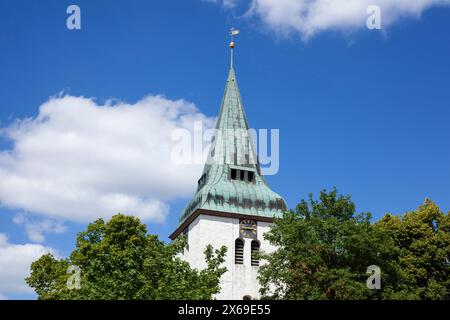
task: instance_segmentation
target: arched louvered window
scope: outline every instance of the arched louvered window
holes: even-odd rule
[[[240,238],[239,238],[235,240],[235,264],[243,264],[244,248],[244,241]]]
[[[258,255],[260,247],[260,243],[258,241],[254,240],[251,243],[251,265],[254,266],[259,266],[259,257]]]

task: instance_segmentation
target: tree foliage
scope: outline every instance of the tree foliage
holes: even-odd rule
[[[203,270],[191,269],[188,263],[182,260],[177,256],[187,247],[185,238],[180,238],[169,244],[159,241],[157,236],[148,234],[146,227],[138,218],[118,214],[106,223],[100,219],[88,225],[87,230],[78,234],[75,249],[67,259],[57,259],[49,253],[31,264],[31,274],[26,280],[29,286],[35,290],[39,299],[210,299],[220,291],[219,281],[226,268],[221,267],[226,251],[225,247],[215,250],[210,245],[205,249],[205,256],[207,267]],[[78,266],[81,270],[80,289],[68,289],[67,281],[71,275],[66,272],[70,265]]]
[[[406,213],[403,217],[394,216],[390,214],[385,215],[375,226],[387,232],[394,240],[398,253],[398,263],[403,271],[404,276],[403,280],[404,286],[403,291],[400,292],[400,296],[405,296],[412,299],[450,299],[450,213],[446,215],[441,211],[437,205],[427,198],[423,205],[414,211]]]
[[[354,204],[348,196],[338,195],[336,189],[330,192],[322,191],[318,200],[313,199],[312,195],[298,204],[295,210],[285,213],[283,219],[276,219],[274,226],[265,236],[277,249],[274,253],[261,255],[268,262],[260,268],[261,293],[265,298],[284,299],[398,299],[448,298],[449,288],[449,252],[450,246],[449,215],[444,215],[435,204],[428,200],[417,210],[407,214],[402,218],[388,215],[376,224],[372,224],[370,213],[356,213]],[[382,286],[380,290],[367,289],[366,282],[369,276],[367,269],[371,264],[381,268]]]

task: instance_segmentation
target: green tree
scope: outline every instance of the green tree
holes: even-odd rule
[[[78,234],[75,249],[68,258],[59,260],[49,254],[43,256],[31,264],[31,274],[26,280],[29,286],[35,290],[39,299],[211,299],[213,295],[220,291],[219,281],[226,268],[221,267],[226,253],[226,247],[214,250],[210,245],[205,249],[205,256],[207,267],[203,270],[191,269],[188,263],[182,260],[177,256],[186,248],[186,239],[181,237],[169,244],[159,241],[156,235],[149,235],[145,225],[137,218],[119,214],[114,216],[106,223],[100,219],[88,225],[87,230]],[[72,265],[78,266],[81,270],[80,289],[68,289],[67,280],[71,275],[67,273],[67,268]]]
[[[450,299],[450,213],[446,215],[441,211],[437,205],[427,198],[423,205],[411,212],[406,213],[403,217],[395,216],[387,214],[375,225],[380,229],[388,232],[395,241],[395,245],[399,254],[398,259],[400,266],[404,273],[403,286],[402,290],[394,294],[413,299]]]
[[[388,294],[395,290],[402,275],[396,260],[398,255],[392,238],[380,228],[374,228],[370,221],[370,213],[355,214],[355,205],[348,196],[338,196],[335,188],[329,194],[325,190],[320,193],[320,200],[314,200],[311,194],[308,201],[302,200],[293,211],[285,212],[283,219],[276,219],[273,228],[264,237],[278,248],[275,252],[261,255],[268,262],[260,268],[261,293],[265,298],[282,299],[357,299],[380,298],[382,293],[378,290],[367,289],[366,282],[368,277],[367,268],[371,265],[378,265],[382,271],[382,289]]]

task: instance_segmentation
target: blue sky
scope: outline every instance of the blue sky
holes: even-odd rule
[[[237,39],[235,68],[248,119],[252,128],[280,128],[280,172],[267,178],[270,186],[284,197],[291,208],[310,192],[317,194],[321,189],[336,186],[341,193],[352,195],[359,211],[371,211],[376,219],[388,212],[399,214],[415,209],[428,196],[446,212],[450,211],[450,81],[450,8],[432,6],[416,17],[387,14],[389,24],[381,30],[369,30],[351,23],[343,29],[326,23],[311,36],[306,38],[303,25],[297,29],[269,20],[258,14],[244,15],[250,1],[240,1],[233,7],[212,1],[100,1],[22,1],[2,0],[0,5],[0,124],[3,134],[0,144],[2,153],[11,153],[21,136],[7,137],[16,122],[27,118],[34,119],[40,114],[39,107],[53,96],[63,96],[95,98],[94,110],[112,98],[135,105],[146,96],[162,95],[168,100],[196,104],[196,116],[214,118],[218,112],[229,65],[228,30],[232,25],[242,31]],[[31,246],[35,249],[54,248],[60,256],[67,256],[73,248],[76,233],[97,217],[95,212],[83,213],[83,218],[77,219],[55,213],[55,208],[47,209],[44,204],[26,204],[26,195],[9,203],[13,186],[0,185],[0,234],[6,235],[3,246],[14,250]],[[188,200],[189,189],[172,195],[152,191],[152,197],[163,202],[167,211],[164,221],[148,218],[149,231],[166,240],[177,224],[179,213]],[[73,3],[80,6],[82,14],[82,30],[66,29],[66,7]],[[22,290],[20,282],[0,285],[0,298],[34,298],[33,294]],[[43,238],[29,236],[33,226],[39,230]],[[138,131],[137,136],[151,135],[154,128],[148,127],[148,132]],[[22,161],[20,156],[32,154],[17,151],[13,160]],[[45,158],[30,158],[29,162],[39,165]],[[149,184],[156,186],[168,182],[156,179]],[[184,180],[188,174],[177,172]],[[0,173],[5,169],[0,160]],[[133,193],[134,185],[126,192]],[[70,172],[71,161],[66,162]],[[4,273],[7,266],[0,266]]]

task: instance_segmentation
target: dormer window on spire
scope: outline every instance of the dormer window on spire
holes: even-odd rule
[[[204,173],[198,181],[198,190],[200,190],[205,184],[207,179],[207,175],[205,172],[205,175]]]
[[[242,181],[250,183],[254,183],[255,181],[255,175],[254,171],[248,170],[239,169],[235,168],[230,168],[230,172],[229,177],[231,180]]]

